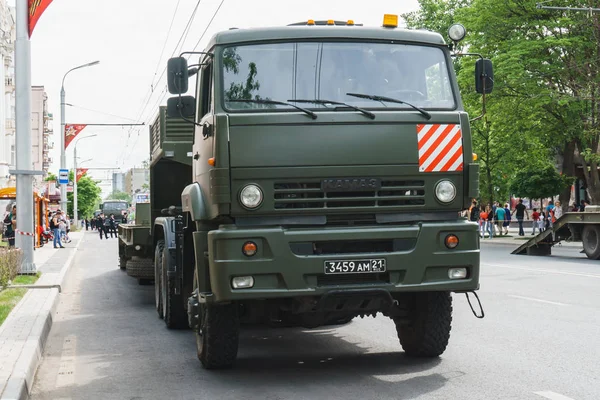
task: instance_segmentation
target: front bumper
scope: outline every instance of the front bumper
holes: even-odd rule
[[[384,289],[390,292],[441,291],[469,291],[478,289],[480,252],[477,225],[463,220],[447,222],[429,222],[406,226],[389,226],[293,229],[279,227],[259,228],[240,228],[229,224],[208,233],[208,245],[210,280],[212,296],[206,296],[207,301],[222,302],[234,300],[264,299],[322,295],[332,290]],[[350,260],[384,258],[387,265],[387,273],[324,275],[324,260]],[[247,289],[233,289],[231,285],[232,278],[240,276],[254,276],[254,287]],[[468,278],[457,280],[448,279],[448,267],[467,267]],[[245,256],[242,252],[243,243],[251,240],[258,245],[258,253],[252,257]],[[460,240],[458,247],[451,250],[445,247],[444,240],[449,233],[455,234]],[[194,233],[196,254],[202,254],[202,234]],[[360,253],[354,252],[343,244],[349,242],[360,247]],[[342,246],[342,252],[337,252],[331,243]],[[315,249],[326,249],[327,254],[319,254]],[[373,243],[373,248],[365,247],[364,242]],[[391,247],[382,250],[386,243],[391,243]],[[205,276],[204,271],[199,271],[199,276]]]

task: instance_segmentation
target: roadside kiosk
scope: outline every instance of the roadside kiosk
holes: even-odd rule
[[[32,227],[33,232],[35,235],[34,244],[37,249],[43,245],[41,239],[41,232],[40,227],[45,229],[47,225],[47,216],[49,201],[50,200],[41,195],[36,191],[34,191],[34,227]],[[0,189],[0,200],[16,200],[16,187],[8,187]]]

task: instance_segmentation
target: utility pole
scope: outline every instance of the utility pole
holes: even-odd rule
[[[16,178],[17,231],[15,241],[16,246],[22,250],[22,256],[21,273],[35,273],[36,269],[34,261],[34,236],[26,235],[35,233],[33,217],[33,183],[32,179],[34,175],[42,175],[42,172],[32,171],[31,152],[31,49],[29,35],[29,9],[28,0],[16,0],[16,37],[15,48],[16,128],[16,170],[11,172]]]
[[[62,80],[60,96],[61,108],[61,121],[60,144],[61,148],[60,161],[60,169],[66,169],[65,129],[66,125],[65,120],[65,91],[64,86],[65,80],[68,74],[73,71],[79,69],[93,66],[99,64],[99,61],[96,61],[80,65],[71,69],[65,73]],[[66,186],[62,184],[60,189],[61,193],[61,210],[66,212],[67,208]]]

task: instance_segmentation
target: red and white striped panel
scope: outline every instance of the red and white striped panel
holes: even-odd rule
[[[462,136],[460,124],[418,124],[417,127],[419,158],[419,171],[424,172],[438,172],[463,171],[463,155]]]

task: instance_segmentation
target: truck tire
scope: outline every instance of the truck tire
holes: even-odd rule
[[[126,268],[128,260],[126,257],[119,257],[119,268],[122,270],[126,270]]]
[[[163,246],[163,252],[161,258],[162,296],[163,316],[166,326],[170,329],[180,329],[188,327],[188,320],[186,311],[183,307],[184,303],[182,294],[176,295],[172,282],[167,275],[170,256],[168,252],[168,249]]]
[[[199,319],[198,328],[195,334],[196,340],[197,354],[200,361],[205,369],[222,369],[232,367],[237,356],[239,341],[239,334],[240,324],[237,304],[233,303],[227,304],[211,304],[201,303],[199,306]],[[197,273],[194,273],[194,293],[198,287]]]
[[[585,225],[582,231],[582,236],[583,248],[586,255],[589,259],[596,260],[600,259],[600,225],[591,225],[587,224],[589,225]]]
[[[127,261],[126,270],[128,275],[143,281],[150,280],[154,280],[154,267],[152,259],[142,258],[134,258]]]
[[[165,244],[164,240],[158,240],[155,248],[154,265],[155,294],[155,302],[156,308],[159,318],[163,319],[164,313],[163,309],[162,292],[162,258],[164,246]]]
[[[408,324],[404,324],[399,320],[394,319],[399,340],[406,354],[410,356],[423,357],[437,357],[445,351],[449,340],[451,327],[452,315],[452,298],[449,292],[425,292],[416,294],[411,310],[410,320]]]

